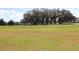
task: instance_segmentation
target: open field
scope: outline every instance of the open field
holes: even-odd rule
[[[64,51],[62,50],[68,51],[79,50],[79,24],[75,24],[73,25],[45,25],[41,26],[43,25],[33,26],[0,26],[0,50],[3,51],[1,50],[5,51],[3,50],[8,51],[8,50],[10,51],[14,51],[12,50],[17,51],[22,51],[20,50],[25,51]]]

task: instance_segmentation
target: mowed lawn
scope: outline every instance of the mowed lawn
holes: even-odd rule
[[[0,50],[3,51],[71,51],[76,50],[74,51],[79,51],[79,24],[74,24],[72,25],[45,25],[41,26],[43,25],[29,26],[0,26]]]

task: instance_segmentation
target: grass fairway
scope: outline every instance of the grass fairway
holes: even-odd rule
[[[63,51],[61,50],[67,51],[71,51],[69,50],[73,51],[73,50],[77,51],[78,50],[79,52],[79,25],[75,24],[73,25],[45,25],[41,26],[43,25],[33,26],[0,26],[0,50],[2,51],[6,50],[4,51],[14,51],[12,50],[17,51],[22,51],[20,50],[25,51]]]

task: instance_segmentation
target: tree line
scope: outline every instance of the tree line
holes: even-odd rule
[[[42,25],[55,24],[62,24],[75,23],[76,19],[76,18],[69,10],[63,9],[53,9],[41,8],[38,8],[34,9],[25,13],[23,16],[24,17],[21,21],[21,23],[26,24],[37,25],[41,24]]]
[[[0,20],[0,24],[1,26],[10,25],[20,25],[20,22],[15,22],[12,20],[7,21],[9,22],[5,22],[4,19],[1,18]]]
[[[23,19],[22,18],[20,22],[16,22],[12,20],[11,20],[7,22],[4,21],[4,19],[0,19],[0,25],[23,25],[21,24],[26,25],[28,24],[33,25],[42,25],[55,24],[64,24],[75,23],[76,22],[76,18],[69,10],[63,9],[58,9],[60,8],[56,9],[52,9],[42,8],[38,8],[34,9],[30,10],[32,11],[27,11],[25,14],[24,12]]]

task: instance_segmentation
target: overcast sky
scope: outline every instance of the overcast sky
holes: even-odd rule
[[[9,21],[11,19],[15,21],[21,21],[19,20],[23,18],[23,14],[27,11],[31,9],[29,8],[63,8],[67,9],[71,11],[71,14],[72,12],[74,16],[75,15],[77,17],[79,17],[79,7],[78,9],[79,5],[79,1],[77,0],[0,0],[0,18],[2,18],[6,21]]]

